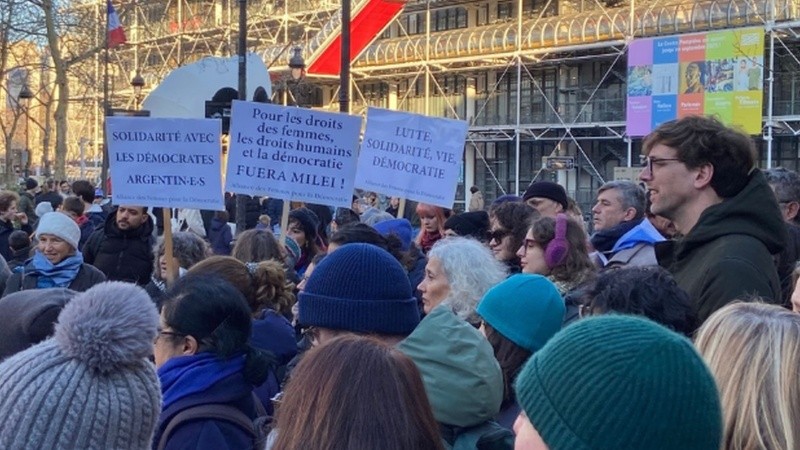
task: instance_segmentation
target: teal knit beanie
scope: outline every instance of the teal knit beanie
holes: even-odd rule
[[[632,316],[607,315],[581,320],[561,331],[530,359],[518,377],[515,386],[518,400],[531,423],[551,450],[618,450],[625,449],[670,450],[717,450],[720,445],[722,430],[721,405],[713,377],[692,345],[687,339],[653,322]]]
[[[565,304],[555,285],[542,275],[518,274],[508,278],[488,291],[478,305],[477,312],[485,322],[502,335],[519,346],[534,353],[544,346],[547,341],[561,329],[565,313]]]

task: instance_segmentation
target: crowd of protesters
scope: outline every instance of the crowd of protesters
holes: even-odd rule
[[[588,224],[563,186],[551,181],[533,181],[521,197],[503,195],[491,201],[474,186],[465,212],[366,193],[345,209],[292,202],[285,230],[279,226],[283,200],[249,197],[246,202],[247,229],[234,233],[229,221],[236,216],[234,196],[228,196],[227,211],[173,211],[171,242],[162,237],[165,213],[139,205],[114,205],[88,181],[65,182],[25,180],[19,192],[0,191],[0,318],[0,449],[113,449],[434,450],[603,450],[607,449],[780,450],[800,449],[800,268],[800,175],[785,168],[760,171],[752,139],[712,118],[688,117],[661,125],[642,142],[643,166],[639,181],[611,181],[599,186]]]

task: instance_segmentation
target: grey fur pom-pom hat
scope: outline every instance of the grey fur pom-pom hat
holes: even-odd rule
[[[157,310],[144,290],[132,284],[117,282],[105,282],[77,295],[65,306],[58,319],[53,337],[7,359],[0,366],[0,449],[150,450],[153,432],[160,414],[161,402],[160,388],[154,365],[149,361],[159,322]]]

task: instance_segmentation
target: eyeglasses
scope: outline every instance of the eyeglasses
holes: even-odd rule
[[[526,255],[528,250],[533,248],[537,245],[538,245],[536,241],[532,239],[525,239],[523,242],[522,248],[522,252]]]
[[[580,318],[584,318],[592,315],[592,309],[590,305],[584,304],[580,304],[578,307],[578,314]]]
[[[667,158],[645,157],[643,155],[641,162],[641,166],[647,168],[650,173],[653,173],[654,166],[662,166],[669,162],[678,162],[683,161],[679,158]]]
[[[496,229],[498,230],[490,231],[489,236],[490,240],[493,240],[499,243],[507,236],[511,234],[511,231],[502,229]]]
[[[164,331],[160,329],[158,329],[156,337],[153,341],[158,341],[159,337],[164,336],[179,337],[183,337],[187,335],[185,334],[172,331]]]

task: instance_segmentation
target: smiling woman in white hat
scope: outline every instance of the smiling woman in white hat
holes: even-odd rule
[[[41,216],[35,234],[38,241],[34,255],[26,264],[10,277],[6,285],[4,296],[10,293],[28,289],[59,287],[66,287],[75,291],[84,291],[105,280],[104,274],[94,267],[83,262],[83,256],[77,248],[80,237],[80,230],[76,223],[68,215],[58,212],[51,212]]]

